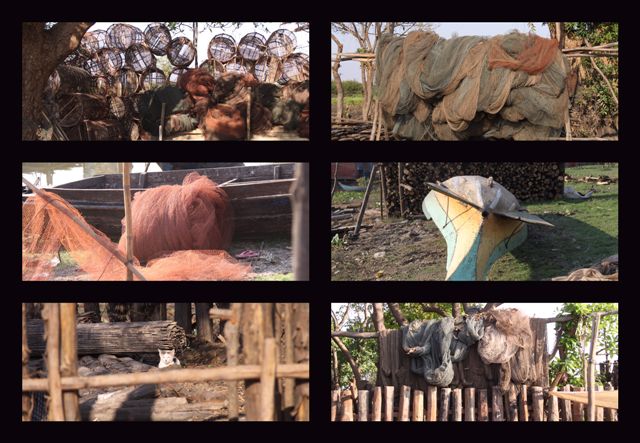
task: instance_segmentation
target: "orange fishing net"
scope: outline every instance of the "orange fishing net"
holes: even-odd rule
[[[139,234],[140,238],[134,240],[141,253],[134,261],[136,269],[148,280],[243,280],[250,271],[250,266],[242,264],[221,249],[228,247],[232,236],[231,209],[226,193],[207,177],[189,175],[182,186],[165,186],[138,193],[133,203],[134,235]],[[70,218],[46,200],[38,196],[32,196],[23,204],[22,227],[22,266],[23,280],[48,280],[52,278],[54,269],[59,263],[58,257],[59,251],[64,250],[90,280],[124,280],[126,276],[126,267],[95,239]],[[66,207],[76,218],[85,221],[77,209],[55,194],[43,191],[51,199]],[[95,228],[91,228],[98,238],[117,249],[118,245],[111,242],[107,236]],[[146,260],[154,258],[144,266],[139,265],[141,256]]]

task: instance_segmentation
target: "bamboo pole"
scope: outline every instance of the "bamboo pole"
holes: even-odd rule
[[[180,369],[139,373],[103,375],[87,377],[76,376],[60,378],[62,390],[75,390],[89,388],[95,388],[144,384],[181,383],[190,382],[248,380],[256,380],[260,378],[261,372],[261,365],[242,365],[235,367],[225,367],[194,369]],[[290,377],[295,378],[308,379],[310,371],[308,363],[278,365],[276,369],[276,378]],[[22,379],[22,390],[26,392],[43,391],[48,391],[48,379]]]
[[[47,325],[46,332],[46,340],[47,354],[46,358],[47,366],[47,379],[41,379],[46,388],[41,390],[47,390],[50,398],[48,420],[51,421],[64,421],[64,414],[60,370],[60,306],[56,303],[46,303],[42,313]]]
[[[131,270],[133,267],[133,259],[134,255],[133,246],[133,228],[131,202],[131,188],[130,173],[133,165],[129,162],[122,162],[123,176],[123,186],[124,202],[125,216],[126,238],[126,258],[128,263],[126,277],[126,281],[133,281],[133,274]]]
[[[76,303],[60,303],[60,310],[61,338],[61,351],[62,355],[61,368],[61,375],[65,377],[77,375],[77,345],[76,322]],[[78,391],[67,391],[63,393],[63,399],[64,413],[66,421],[80,421],[80,415]]]
[[[232,315],[225,325],[224,335],[226,340],[227,358],[227,367],[233,369],[238,365],[239,331],[239,322],[241,317],[242,303],[232,303],[231,308]],[[228,408],[229,416],[229,420],[237,420],[239,417],[239,407],[237,385],[237,381],[227,381],[228,393],[228,400],[229,404]]]
[[[592,321],[592,330],[589,356],[588,363],[588,378],[587,382],[588,398],[587,421],[596,421],[595,389],[595,349],[597,340],[600,321],[601,316],[598,314],[593,316]]]
[[[274,421],[275,415],[275,376],[278,359],[277,345],[274,337],[265,338],[263,349],[263,354],[260,381],[260,407],[261,421]]]
[[[54,200],[41,190],[36,187],[23,177],[22,182],[33,192],[37,195],[42,198],[69,218],[74,222],[86,233],[100,245],[112,254],[117,259],[130,269],[133,274],[141,281],[146,281],[146,278],[134,267],[128,263],[126,258],[108,241],[97,235],[91,227],[85,221],[81,219],[58,201]]]

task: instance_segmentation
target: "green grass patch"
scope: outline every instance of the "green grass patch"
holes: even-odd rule
[[[363,102],[364,102],[364,98],[361,94],[356,96],[346,96],[344,97],[344,101],[343,103],[348,106],[362,106]],[[336,97],[331,96],[331,101],[332,105],[336,105],[337,103],[337,97]]]
[[[282,273],[280,274],[259,275],[254,278],[254,281],[294,281],[294,274],[292,273]]]

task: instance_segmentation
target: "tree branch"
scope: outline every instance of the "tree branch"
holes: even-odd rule
[[[488,303],[479,311],[481,312],[485,312],[489,310],[494,309],[499,306],[503,304],[504,303]]]
[[[54,45],[53,48],[56,54],[64,54],[63,59],[78,47],[83,36],[86,32],[95,22],[58,22],[50,29],[45,32],[48,34],[48,41]]]
[[[591,63],[594,68],[602,78],[605,82],[611,94],[614,101],[615,101],[616,105],[620,104],[611,84],[608,79],[605,75],[597,65],[594,58],[593,57],[589,57]],[[591,47],[591,46],[585,37],[584,41],[587,47]]]
[[[446,311],[434,304],[424,303],[422,303],[422,308],[424,312],[429,312],[436,313],[443,317],[448,317],[449,315]]]
[[[354,359],[350,352],[346,347],[340,338],[336,337],[331,337],[334,342],[343,353],[348,362],[351,367],[352,371],[357,382],[359,382],[363,379],[359,370],[359,366]]]
[[[380,333],[376,332],[362,332],[340,331],[332,331],[331,334],[332,337],[345,337],[352,338],[365,339],[378,338]]]
[[[386,303],[389,308],[389,309],[397,323],[401,326],[407,325],[408,321],[403,314],[400,307],[399,303]]]
[[[456,318],[461,316],[462,311],[462,307],[461,303],[452,303],[452,317]]]

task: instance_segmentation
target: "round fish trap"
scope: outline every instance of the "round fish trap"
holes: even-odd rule
[[[90,75],[95,76],[100,75],[102,72],[101,65],[97,55],[94,55],[94,56],[86,60],[83,67]]]
[[[106,75],[99,75],[91,78],[91,85],[89,89],[91,94],[100,95],[114,95],[115,91],[115,81],[113,77]]]
[[[108,35],[106,31],[102,30],[86,32],[81,41],[80,47],[89,54],[91,55],[109,46],[108,41]]]
[[[225,66],[220,62],[216,60],[210,59],[211,60],[206,60],[198,67],[205,69],[216,79],[220,78],[225,71]]]
[[[253,68],[253,73],[257,80],[262,83],[267,82],[269,77],[270,72],[269,65],[269,56],[261,56],[256,62]]]
[[[305,54],[295,53],[286,58],[283,64],[283,71],[282,76],[285,80],[299,82],[303,81],[309,78],[309,59]]]
[[[169,85],[175,86],[177,83],[181,75],[187,71],[187,69],[183,68],[174,68],[169,75],[168,80],[167,80]]]
[[[121,120],[130,115],[131,105],[126,98],[116,97],[109,97],[109,112],[111,116],[117,119]]]
[[[266,43],[268,54],[279,59],[283,59],[290,55],[296,49],[297,41],[294,33],[286,29],[280,29],[273,32]]]
[[[125,60],[127,65],[133,68],[136,72],[140,73],[152,67],[155,67],[156,61],[155,57],[149,48],[144,44],[134,44],[127,49],[125,55]]]
[[[142,89],[146,91],[158,88],[165,85],[167,81],[167,78],[164,72],[160,69],[153,67],[144,72],[141,77]]]
[[[145,40],[146,44],[154,55],[161,56],[166,55],[168,47],[171,42],[171,34],[169,29],[162,23],[150,23],[144,31]]]
[[[116,48],[106,48],[101,50],[96,53],[96,58],[99,64],[102,73],[108,75],[116,75],[117,73],[122,67],[124,63],[124,57],[122,51]]]
[[[172,64],[177,67],[188,67],[194,60],[196,53],[196,49],[192,42],[188,38],[180,36],[172,40],[167,51],[167,57]]]
[[[250,68],[248,68],[243,64],[238,62],[238,61],[234,61],[225,65],[225,71],[228,72],[243,74],[250,72]]]
[[[128,96],[133,94],[137,92],[139,88],[140,83],[138,75],[131,67],[125,67],[121,69],[116,79],[116,88],[118,96]]]
[[[232,36],[225,34],[218,34],[212,38],[209,44],[208,51],[209,58],[224,63],[230,61],[235,56],[236,50],[236,43]]]
[[[130,96],[132,110],[135,115],[138,115],[140,112],[140,104],[143,99],[146,95],[143,93],[138,93]]]
[[[253,32],[245,35],[240,41],[238,45],[238,53],[244,60],[257,61],[264,52],[265,50],[266,39],[261,33]]]
[[[107,30],[109,46],[113,48],[117,48],[124,51],[134,44],[138,44],[143,43],[145,39],[144,34],[139,28],[128,24],[119,23],[111,26]]]

